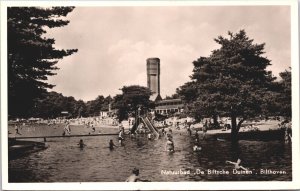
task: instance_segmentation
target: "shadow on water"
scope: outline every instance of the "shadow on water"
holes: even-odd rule
[[[98,137],[86,137],[82,138],[86,146],[82,149],[77,145],[79,138],[56,138],[50,139],[47,143],[49,147],[45,150],[17,159],[9,161],[9,182],[124,182],[129,175],[134,167],[140,168],[140,178],[156,182],[199,181],[251,181],[284,180],[288,181],[292,179],[291,146],[287,145],[280,141],[248,141],[240,140],[238,145],[233,145],[228,141],[220,141],[213,139],[200,140],[200,144],[203,149],[199,152],[194,152],[192,148],[194,144],[194,139],[187,134],[174,132],[175,153],[169,153],[165,151],[166,138],[162,138],[157,140],[148,140],[146,136],[141,136],[135,139],[126,138],[124,142],[125,146],[119,146],[116,136]],[[254,171],[253,174],[232,174],[233,165],[224,163],[226,160],[235,161],[239,158],[242,160],[242,165]],[[260,169],[281,170],[287,174],[260,174]],[[208,174],[208,170],[215,170],[220,171],[229,171],[230,175],[218,174]],[[112,150],[108,148],[109,141],[111,138],[118,147]],[[165,172],[177,172],[180,171],[190,171],[190,174],[165,174]],[[197,172],[204,171],[204,175]]]

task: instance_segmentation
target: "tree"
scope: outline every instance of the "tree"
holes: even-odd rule
[[[89,101],[87,103],[87,111],[89,116],[98,116],[101,110],[104,103],[104,99],[106,99],[102,96],[98,96],[95,100]]]
[[[150,108],[154,107],[153,101],[152,103],[149,99],[151,95],[151,92],[149,88],[144,87],[136,85],[131,85],[133,86],[125,86],[120,90],[122,90],[122,94],[117,95],[114,97],[113,106],[114,108],[118,109],[118,111],[117,115],[119,119],[119,121],[121,121],[128,118],[128,114],[133,113],[136,117],[136,111],[140,108],[145,111]]]
[[[28,111],[34,107],[37,98],[40,98],[47,88],[51,88],[55,86],[46,82],[48,76],[55,75],[54,71],[59,69],[56,66],[58,60],[70,55],[77,51],[76,49],[59,50],[54,48],[55,40],[44,36],[47,28],[61,27],[66,25],[70,22],[61,18],[64,17],[74,9],[74,7],[54,7],[50,8],[32,7],[8,7],[7,11],[8,21],[7,19],[8,49],[8,102],[9,110],[8,112],[10,116],[25,117],[29,115]]]
[[[286,118],[291,118],[292,113],[291,102],[291,71],[285,70],[286,71],[282,72],[279,74],[282,79],[279,83],[281,85],[282,89],[281,95],[278,101],[280,103],[281,103],[280,111],[280,115],[283,116],[288,117]]]
[[[173,94],[172,96],[168,96],[168,94],[165,98],[166,100],[175,99],[179,99],[180,98],[178,94]]]
[[[232,127],[231,131],[232,141],[237,141],[239,130],[244,120],[257,116],[262,113],[262,104],[265,93],[268,92],[275,78],[273,77],[271,72],[266,70],[266,67],[270,65],[270,60],[263,56],[264,52],[264,44],[253,44],[254,39],[249,39],[244,29],[235,34],[228,32],[229,38],[225,38],[220,36],[214,40],[220,45],[220,48],[212,51],[212,54],[208,57],[201,57],[193,62],[194,66],[193,73],[191,77],[192,81],[187,83],[180,87],[177,91],[182,97],[190,111],[196,118],[211,117],[222,116],[230,117],[232,122]]]
[[[74,118],[78,117],[80,107],[82,107],[81,102],[83,101],[76,101],[73,96],[67,97],[66,97],[61,94],[54,92],[44,92],[42,98],[38,99],[37,100],[34,107],[33,111],[31,113],[32,116],[36,117],[45,118],[43,119],[60,117],[62,116],[61,112],[63,111],[67,111],[69,113],[69,117],[74,117]]]

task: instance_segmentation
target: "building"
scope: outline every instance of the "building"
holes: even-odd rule
[[[153,57],[155,58],[148,58],[147,61],[147,86],[151,91],[153,94],[150,98],[150,100],[155,101],[155,112],[156,112],[163,115],[167,115],[173,113],[182,112],[184,106],[181,99],[172,99],[164,100],[161,98],[160,91],[160,60],[161,59]]]
[[[165,100],[160,100],[155,102],[155,112],[164,115],[173,114],[175,113],[182,112],[184,108],[184,105],[181,99],[163,99]]]
[[[114,117],[112,116],[116,115],[117,111],[116,109],[111,109],[111,103],[109,103],[108,108],[108,110],[101,110],[100,113],[99,112],[101,118]]]
[[[145,61],[147,61],[147,86],[151,91],[153,93],[151,97],[150,96],[150,100],[155,101],[160,100],[162,99],[160,95],[160,59],[158,58],[149,58]]]

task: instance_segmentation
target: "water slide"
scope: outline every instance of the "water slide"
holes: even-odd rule
[[[157,129],[155,127],[150,121],[148,118],[149,117],[143,117],[145,118],[141,118],[144,124],[145,124],[155,137],[155,139],[158,139],[159,138],[159,134]]]
[[[155,137],[156,140],[159,136],[158,130],[156,128],[150,121],[148,118],[149,117],[140,117],[140,120],[139,121],[143,123],[144,123],[144,124],[151,132]],[[131,133],[134,133],[136,130],[139,124],[137,124],[136,121],[131,130]]]

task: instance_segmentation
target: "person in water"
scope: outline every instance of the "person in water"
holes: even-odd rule
[[[196,152],[197,151],[201,151],[202,149],[202,147],[197,144],[196,143],[193,147],[193,151]]]
[[[169,136],[166,144],[166,151],[170,152],[174,152],[174,142],[173,141]]]
[[[165,129],[166,128],[162,128],[161,132],[163,136],[164,135],[166,134]]]
[[[132,174],[127,178],[125,182],[149,182],[148,180],[144,180],[139,177],[139,169],[135,168],[132,170]]]
[[[115,148],[113,147],[118,147],[114,144],[113,140],[110,140],[109,143],[109,149],[112,150]]]
[[[119,133],[118,140],[121,145],[123,145],[123,139],[124,141],[123,135],[124,135],[122,130],[120,130]]]
[[[87,146],[83,143],[83,140],[81,138],[78,144],[81,149],[85,147],[83,146]]]
[[[190,137],[192,134],[192,132],[190,126],[187,126],[187,131]]]
[[[206,120],[204,125],[203,126],[202,130],[203,132],[203,141],[205,138],[208,126],[208,121]]]
[[[196,130],[195,135],[195,141],[198,143],[200,140],[198,132],[198,130]]]
[[[227,161],[226,162],[226,163],[231,164],[233,164],[235,169],[239,170],[240,169],[247,171],[247,169],[239,164],[241,164],[241,159],[238,159],[237,162]]]
[[[18,135],[16,134],[21,135],[20,131],[19,133],[19,128],[17,124],[15,126],[15,135]]]
[[[63,135],[64,137],[67,132],[70,136],[71,132],[70,127],[70,123],[68,122],[66,122],[66,126],[64,127],[64,131]]]
[[[127,178],[125,182],[135,182],[139,181],[139,169],[135,168],[132,170],[132,174]]]

